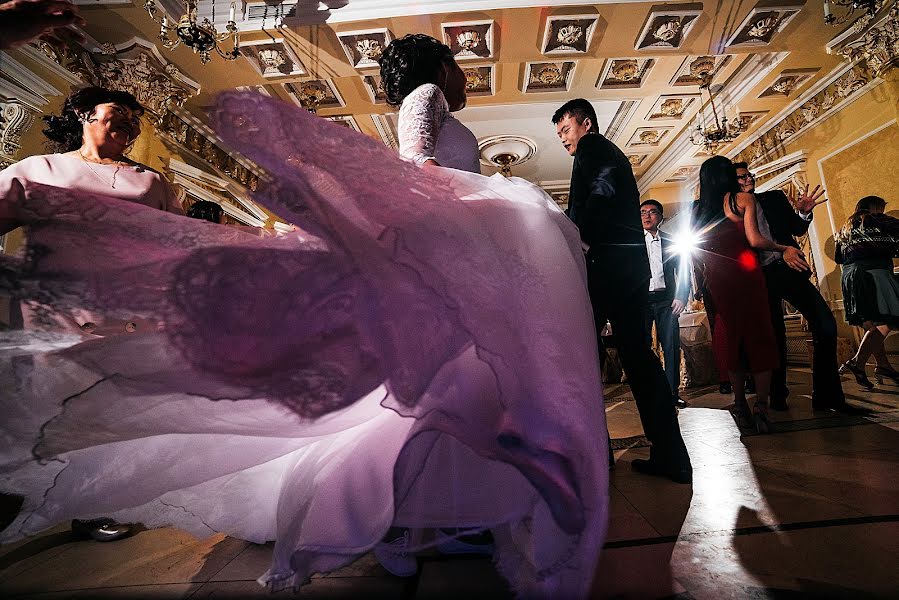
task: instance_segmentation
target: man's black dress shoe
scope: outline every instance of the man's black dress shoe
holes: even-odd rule
[[[754,378],[750,376],[746,378],[745,385],[745,392],[752,394],[756,393],[756,388]]]
[[[678,396],[679,397],[675,397],[674,404],[675,408],[679,409],[683,409],[687,407],[688,407],[688,403],[684,400]]]
[[[719,382],[719,394],[729,395],[733,393],[731,384],[728,380],[728,382]]]
[[[852,406],[845,402],[834,404],[813,404],[813,411],[833,411],[840,414],[848,416],[864,416],[869,415],[873,412],[864,408]]]
[[[656,461],[649,459],[635,459],[631,461],[631,469],[643,474],[667,478],[677,483],[688,484],[692,484],[692,466],[667,467]]]
[[[113,541],[122,538],[129,534],[131,530],[130,526],[118,523],[112,519],[108,518],[100,518],[91,520],[80,520],[76,519],[72,521],[71,526],[72,532],[79,537],[88,537],[101,542]]]

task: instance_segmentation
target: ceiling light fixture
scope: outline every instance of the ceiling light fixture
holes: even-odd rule
[[[742,119],[737,118],[733,122],[729,122],[727,117],[723,112],[721,117],[718,116],[711,85],[712,71],[704,71],[698,74],[701,79],[700,91],[704,90],[708,93],[711,110],[711,119],[708,123],[701,107],[698,113],[696,127],[690,135],[690,140],[694,145],[702,146],[703,150],[714,155],[721,147],[734,140],[745,131]]]
[[[201,63],[206,64],[210,59],[213,50],[226,60],[235,60],[240,56],[238,33],[235,21],[236,2],[232,0],[225,32],[219,33],[212,22],[207,17],[199,24],[197,20],[197,0],[184,0],[185,12],[174,25],[170,22],[164,10],[160,10],[154,0],[146,0],[144,7],[153,20],[160,25],[159,37],[164,47],[172,50],[182,44],[199,54]],[[224,42],[231,38],[232,49],[224,52],[218,44]]]

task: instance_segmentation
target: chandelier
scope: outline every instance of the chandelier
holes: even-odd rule
[[[711,109],[711,117],[708,121],[701,107],[697,115],[697,122],[695,128],[690,135],[690,140],[694,145],[701,146],[706,153],[715,154],[719,148],[736,139],[746,128],[741,119],[737,118],[734,122],[730,122],[725,114],[719,117],[710,84],[712,75],[711,70],[698,74],[701,78],[700,90],[706,90],[709,97],[709,102]]]
[[[182,44],[191,49],[199,55],[201,63],[206,64],[210,59],[212,49],[226,60],[236,60],[239,56],[239,43],[235,18],[236,3],[232,0],[229,16],[225,32],[219,33],[212,22],[208,18],[204,18],[201,24],[197,22],[197,0],[184,0],[185,6],[185,12],[174,25],[170,22],[164,10],[160,10],[157,6],[155,0],[146,0],[144,7],[153,20],[160,25],[159,37],[164,47],[173,49]],[[225,41],[231,38],[232,49],[224,51],[220,48],[219,44]]]
[[[863,11],[862,15],[866,22],[873,18],[883,6],[883,0],[824,0],[823,4],[824,12],[824,20],[826,24],[836,26],[844,23],[852,18],[858,16],[855,11]],[[834,6],[842,10],[842,16],[836,17],[833,13]]]

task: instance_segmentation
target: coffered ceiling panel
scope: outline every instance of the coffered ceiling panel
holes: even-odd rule
[[[549,55],[564,54],[586,54],[590,46],[599,16],[595,14],[593,15],[549,16],[546,21],[542,49],[543,54]]]

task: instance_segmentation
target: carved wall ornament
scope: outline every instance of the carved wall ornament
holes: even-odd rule
[[[860,60],[865,61],[867,66],[876,76],[881,77],[889,70],[899,65],[899,2],[894,1],[887,15],[867,29],[862,36],[847,43],[838,50],[839,54],[850,63]]]
[[[759,47],[768,45],[777,34],[783,30],[802,8],[801,4],[782,6],[771,6],[755,6],[737,28],[734,34],[727,40],[726,47]]]
[[[386,94],[383,89],[382,85],[382,81],[379,73],[369,74],[362,77],[364,85],[372,102],[376,104],[386,104]]]
[[[667,179],[664,181],[669,182],[675,182],[686,181],[698,173],[700,166],[698,165],[681,166]]]
[[[570,85],[576,61],[564,61],[560,62],[535,62],[526,64],[524,83],[522,91],[526,93],[554,91],[566,91]]]
[[[389,30],[385,28],[356,31],[338,32],[337,36],[350,64],[356,69],[375,69],[379,67],[379,60],[383,51],[393,38]]]
[[[628,143],[628,147],[653,146],[659,146],[673,129],[672,127],[665,127],[663,128],[638,128],[631,137]]]
[[[671,81],[671,86],[700,86],[705,75],[710,74],[712,82],[733,57],[730,55],[701,55],[699,56],[689,56],[684,59]]]
[[[494,65],[477,65],[467,66],[463,68],[463,72],[466,82],[466,94],[469,96],[488,96],[494,93],[495,80],[494,73]]]
[[[654,59],[642,58],[623,58],[607,60],[597,85],[600,89],[618,89],[639,88],[645,80],[649,72],[655,63]]]
[[[687,4],[674,7],[667,5],[654,6],[650,10],[643,27],[635,43],[635,50],[667,50],[680,48],[694,25],[702,11],[702,4]]]
[[[647,116],[647,120],[679,120],[683,118],[688,109],[694,106],[699,97],[695,94],[687,95],[664,95],[658,98]]]
[[[480,21],[441,23],[444,41],[450,48],[456,60],[462,61],[469,60],[479,60],[492,58],[494,53],[494,25],[492,20]]]
[[[763,98],[775,96],[789,96],[808,82],[819,70],[818,68],[810,68],[806,69],[790,69],[782,71],[774,82],[759,95],[759,98]]]
[[[241,43],[240,52],[259,74],[267,79],[302,76],[307,74],[306,69],[290,45],[284,38],[276,38],[247,41]]]
[[[875,80],[875,74],[862,63],[852,66],[846,65],[844,72],[835,74],[831,82],[797,107],[777,123],[773,123],[735,157],[734,161],[744,161],[752,165],[777,157],[778,153],[782,153],[785,143],[807,130],[855,98]]]
[[[0,169],[5,168],[16,161],[15,156],[20,149],[22,137],[34,123],[37,112],[17,101],[11,99],[6,101],[0,101]]]
[[[320,109],[338,108],[344,107],[345,103],[331,80],[325,79],[317,79],[300,82],[284,83],[284,87],[294,102],[306,109],[315,112]]]
[[[548,16],[545,24],[542,48],[542,52],[547,55],[564,54],[584,54],[588,50],[598,22],[598,15],[580,15]]]

